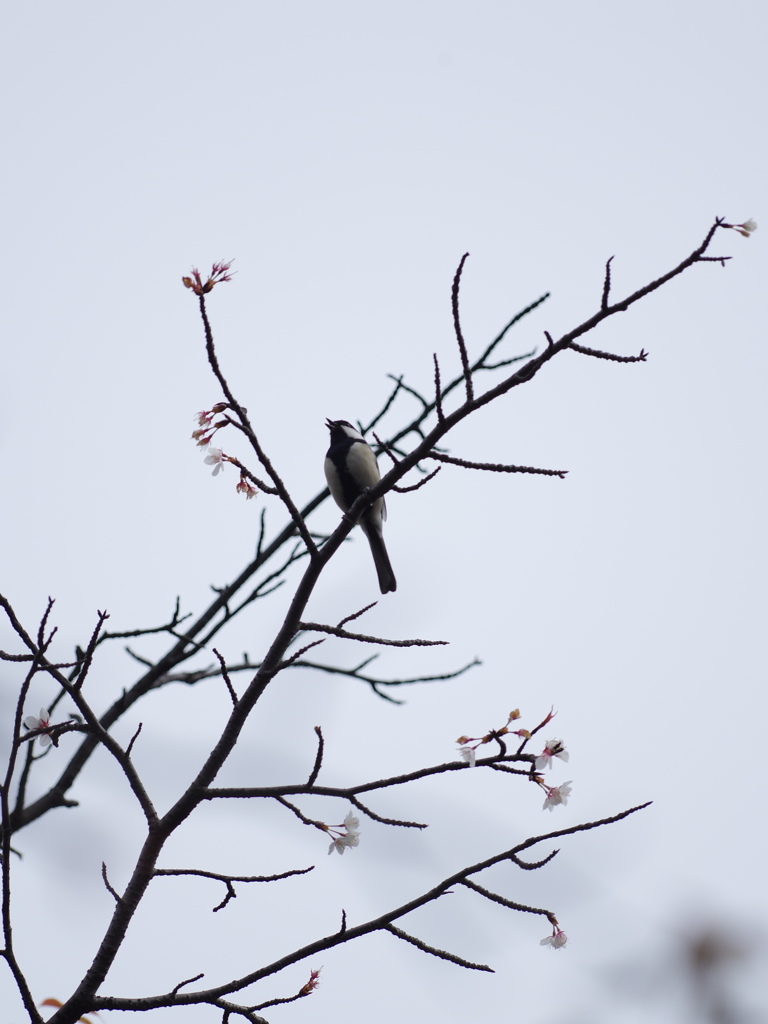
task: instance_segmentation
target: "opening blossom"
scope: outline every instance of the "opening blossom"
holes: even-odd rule
[[[547,741],[542,754],[537,757],[535,763],[536,770],[540,771],[551,767],[553,757],[557,757],[564,761],[569,761],[569,754],[560,739],[551,739]]]
[[[24,726],[29,730],[46,729],[50,728],[50,720],[48,712],[45,708],[41,708],[38,716],[31,715],[25,718],[23,722]],[[46,749],[52,742],[52,737],[47,733],[41,733],[37,738],[41,747]]]
[[[332,834],[342,828],[346,830],[343,833],[339,832],[330,844],[328,854],[332,853],[334,849],[343,855],[345,849],[349,847],[356,847],[359,843],[359,819],[350,811],[344,820],[343,825],[328,829]]]
[[[241,477],[236,487],[236,492],[245,494],[247,500],[256,496],[258,492],[257,488],[241,473]]]
[[[566,805],[571,789],[571,781],[564,783],[557,787],[549,787],[543,784],[543,787],[548,794],[543,805],[543,809],[553,810],[555,806],[561,805]]]
[[[468,763],[470,767],[474,767],[476,762],[476,749],[469,746],[460,746],[459,751],[460,755],[463,760]]]
[[[221,449],[209,446],[206,450],[208,454],[204,460],[205,464],[214,466],[212,473],[213,476],[217,475],[222,469],[226,458]]]
[[[540,941],[540,945],[545,946],[549,946],[554,949],[559,949],[565,946],[567,942],[567,935],[558,927],[554,925],[552,935],[546,937]]]
[[[227,403],[218,403],[210,410],[204,410],[196,414],[195,420],[199,427],[191,435],[198,447],[208,448],[216,431],[228,425],[228,420],[224,418],[214,422],[214,417],[227,409]]]
[[[213,264],[209,277],[203,283],[202,276],[197,268],[193,268],[191,275],[182,277],[182,283],[199,296],[210,292],[217,283],[230,281],[233,275],[230,271],[232,262],[219,261]]]
[[[306,996],[315,990],[319,985],[319,979],[320,969],[311,971],[309,981],[301,988],[299,995]]]
[[[750,218],[750,219],[740,224],[734,225],[730,225],[731,227],[744,237],[749,238],[752,232],[754,232],[757,228],[757,222]]]

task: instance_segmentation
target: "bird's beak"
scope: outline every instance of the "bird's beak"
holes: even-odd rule
[[[333,421],[329,418],[327,418],[325,423],[326,427],[330,430],[331,429],[335,426],[335,421]]]

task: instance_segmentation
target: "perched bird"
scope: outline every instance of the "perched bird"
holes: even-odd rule
[[[331,442],[324,464],[326,478],[332,496],[342,511],[347,512],[357,497],[380,480],[380,474],[375,454],[358,430],[345,420],[328,420],[326,424],[330,432]],[[383,539],[382,524],[387,515],[384,499],[379,497],[360,517],[359,523],[368,540],[374,560],[381,592],[385,593],[396,590],[396,582]]]

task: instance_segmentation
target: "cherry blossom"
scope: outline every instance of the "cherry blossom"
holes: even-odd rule
[[[565,946],[567,942],[567,935],[558,927],[553,925],[553,931],[551,935],[546,937],[540,941],[540,945],[545,946],[549,946],[554,949],[559,949]]]
[[[328,831],[335,832],[339,829],[344,828],[346,832],[337,834],[329,846],[329,854],[336,850],[343,855],[345,848],[356,847],[359,843],[359,819],[350,811],[346,817],[342,826],[336,826]]]
[[[463,760],[468,763],[470,767],[474,767],[476,763],[476,752],[475,748],[468,746],[463,746],[458,750]]]
[[[537,757],[535,763],[536,770],[540,771],[551,767],[553,757],[557,757],[564,761],[569,761],[569,754],[560,739],[550,739],[546,743],[542,754]]]
[[[561,805],[566,805],[571,791],[571,782],[569,781],[557,787],[549,787],[543,784],[543,788],[547,791],[547,796],[543,805],[543,809],[553,810],[555,806]]]
[[[41,708],[38,716],[29,715],[25,718],[23,724],[28,730],[47,729],[50,727],[50,721],[49,714],[45,708]],[[52,737],[47,733],[41,733],[37,738],[41,747],[46,749],[52,742]]]
[[[755,220],[751,218],[740,224],[732,226],[744,237],[749,237],[757,228],[757,224]]]
[[[226,457],[221,449],[210,446],[206,449],[208,454],[204,460],[205,464],[214,466],[212,473],[213,476],[217,475],[222,469]]]
[[[241,474],[240,480],[236,486],[236,492],[245,494],[247,500],[257,496],[258,490],[246,477]]]

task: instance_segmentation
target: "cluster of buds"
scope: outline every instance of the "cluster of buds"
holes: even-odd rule
[[[310,974],[310,979],[302,988],[299,993],[300,996],[306,996],[315,990],[319,984],[319,979],[320,969],[316,970],[312,970]]]
[[[334,836],[328,851],[329,855],[335,850],[343,855],[346,848],[356,847],[359,843],[359,819],[350,811],[344,820],[343,824],[338,826],[325,826],[325,831]]]
[[[246,499],[250,499],[256,496],[258,489],[247,477],[241,469],[241,473],[239,481],[235,488],[237,492],[245,495]]]
[[[569,760],[569,753],[561,740],[555,738],[546,741],[543,751],[535,758],[531,780],[545,790],[546,796],[543,809],[553,810],[555,806],[566,805],[571,791],[571,781],[567,782],[555,787],[547,786],[539,773],[551,767],[554,757],[566,762]],[[471,768],[476,765],[477,751],[480,746],[495,741],[501,741],[502,736],[511,735],[519,737],[523,740],[520,751],[532,737],[533,733],[525,728],[511,729],[510,724],[520,718],[520,711],[516,709],[509,714],[506,724],[500,729],[493,730],[481,738],[462,736],[457,739],[460,756]],[[550,722],[556,713],[552,709],[534,731],[537,732]]]
[[[197,446],[205,450],[205,464],[213,467],[211,475],[216,476],[224,467],[225,462],[237,462],[225,454],[220,448],[213,446],[211,442],[217,431],[229,424],[229,418],[220,416],[229,408],[228,403],[220,402],[213,406],[211,410],[204,410],[196,414],[195,419],[198,428],[191,435]],[[236,491],[249,499],[255,497],[259,489],[249,477],[246,470],[241,467],[239,481],[236,486]]]
[[[483,737],[477,738],[462,736],[456,740],[460,747],[459,752],[463,760],[473,767],[476,763],[477,750],[480,746],[501,738],[506,735],[516,735],[526,740],[530,738],[530,732],[524,729],[516,730],[509,729],[510,723],[520,718],[519,708],[511,711],[505,724],[501,729],[491,731]]]
[[[477,749],[482,745],[495,741],[500,741],[503,736],[510,735],[517,736],[526,742],[532,737],[532,732],[524,728],[516,729],[511,729],[510,724],[522,717],[518,708],[510,712],[506,723],[502,728],[491,731],[483,737],[475,738],[464,736],[459,737],[456,742],[460,745],[460,755],[470,766],[475,767]],[[555,712],[551,709],[543,721],[536,727],[535,731],[541,730],[554,716]],[[567,753],[563,759],[567,760]]]
[[[211,291],[216,284],[226,282],[231,280],[233,275],[229,273],[233,261],[226,263],[222,261],[213,264],[209,277],[204,283],[200,273],[195,267],[191,272],[191,276],[186,276],[182,277],[182,281],[185,287],[189,288],[198,296],[205,294]]]
[[[752,233],[757,229],[757,223],[753,219],[749,219],[741,224],[727,224],[722,226],[735,230],[744,237],[749,238]]]
[[[214,418],[228,408],[227,403],[219,402],[210,410],[203,410],[194,416],[198,427],[191,435],[197,446],[203,448],[208,448],[216,431],[228,425],[228,421],[225,417],[214,422]]]

